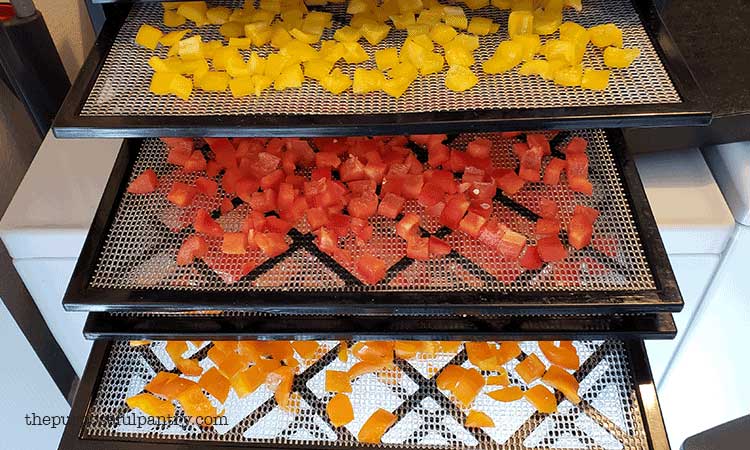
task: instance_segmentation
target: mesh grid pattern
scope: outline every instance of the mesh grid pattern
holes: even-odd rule
[[[182,173],[166,162],[166,150],[160,141],[151,139],[145,141],[136,159],[131,178],[152,167],[160,177],[159,193],[143,196],[123,194],[90,285],[95,288],[136,289],[142,288],[211,291],[298,291],[370,292],[375,291],[553,291],[652,290],[655,285],[643,252],[627,200],[603,132],[596,129],[571,133],[589,140],[590,177],[595,193],[590,197],[571,192],[564,181],[558,187],[530,183],[512,198],[496,199],[494,207],[500,221],[529,236],[533,236],[533,213],[541,196],[556,200],[565,221],[578,203],[600,209],[591,246],[579,251],[569,248],[569,257],[561,262],[547,265],[540,271],[523,271],[516,262],[508,262],[462,232],[452,232],[446,238],[456,251],[446,258],[423,262],[406,259],[404,241],[395,235],[392,219],[373,218],[376,233],[363,249],[346,242],[355,259],[364,250],[384,259],[390,268],[384,280],[373,286],[365,285],[351,275],[353,268],[346,262],[339,263],[320,252],[312,241],[312,234],[292,231],[290,251],[269,261],[258,250],[241,256],[221,254],[219,238],[208,238],[210,251],[205,260],[186,267],[177,267],[175,258],[180,245],[189,234],[193,214],[198,207],[216,208],[219,200],[198,196],[194,205],[183,209],[175,207],[165,199],[173,181],[192,183],[198,175]],[[514,167],[517,163],[510,149],[514,139],[503,139],[493,134],[466,134],[457,136],[451,146],[462,149],[475,137],[484,136],[493,140],[492,156],[496,167]],[[218,219],[227,231],[235,231],[246,212],[244,205]],[[425,220],[427,230],[440,232],[432,222]],[[421,213],[418,205],[412,203],[408,208]],[[566,133],[560,142],[563,146],[570,135]]]
[[[226,423],[203,429],[189,424],[178,405],[176,415],[186,419],[183,423],[136,426],[140,411],[130,411],[124,403],[125,398],[139,393],[157,371],[175,369],[164,349],[164,342],[155,342],[145,347],[130,347],[126,341],[115,342],[98,389],[88,412],[82,438],[133,439],[158,442],[179,439],[220,442],[262,443],[280,448],[301,444],[332,448],[343,446],[359,447],[356,436],[367,417],[379,407],[394,412],[398,420],[383,436],[381,448],[445,448],[490,449],[553,448],[595,448],[619,450],[647,450],[648,442],[629,367],[629,355],[620,341],[575,341],[583,365],[575,374],[580,383],[581,404],[573,405],[558,394],[558,412],[549,415],[536,413],[533,407],[523,400],[510,403],[498,402],[481,393],[472,407],[489,415],[497,426],[492,428],[468,429],[463,426],[466,411],[459,409],[446,393],[435,386],[435,376],[448,363],[471,367],[463,350],[455,354],[420,355],[409,361],[398,360],[395,367],[386,371],[364,375],[354,382],[351,397],[356,419],[339,429],[330,426],[324,408],[332,394],[324,391],[325,370],[345,370],[354,363],[352,357],[347,364],[338,360],[336,342],[321,342],[323,350],[316,361],[308,361],[296,378],[293,390],[301,396],[299,413],[289,413],[278,408],[271,392],[264,387],[240,400],[232,390],[223,406],[211,396],[212,402],[225,410]],[[205,369],[213,364],[206,356],[206,342],[201,350],[190,343],[190,351]],[[523,384],[512,371],[519,360],[513,360],[504,365],[511,376],[511,384]],[[525,354],[533,352],[543,358],[534,341],[521,344]],[[495,390],[496,386],[485,386],[483,393]]]
[[[220,93],[195,90],[187,102],[172,96],[157,96],[148,92],[152,71],[146,62],[152,54],[166,58],[167,48],[159,47],[154,53],[133,43],[135,36],[141,24],[149,24],[170,32],[162,23],[162,8],[159,3],[137,3],[119,32],[81,112],[81,116],[156,116],[168,114],[174,116],[266,114],[320,114],[324,115],[404,113],[485,109],[510,109],[677,103],[682,102],[630,0],[585,0],[582,13],[567,8],[563,19],[574,21],[586,27],[612,22],[623,30],[624,46],[640,48],[641,56],[627,69],[617,69],[612,72],[608,89],[602,92],[558,86],[539,77],[523,77],[514,70],[504,74],[488,75],[481,70],[481,64],[492,56],[500,41],[507,39],[508,12],[489,6],[474,12],[467,9],[467,17],[475,15],[491,18],[500,25],[501,31],[493,35],[480,37],[480,47],[475,53],[476,64],[471,68],[479,78],[478,84],[469,91],[458,93],[445,89],[443,73],[418,78],[399,100],[381,92],[357,96],[349,91],[337,96],[328,93],[317,83],[308,81],[300,88],[280,92],[268,90],[259,97],[233,98],[229,92]],[[361,65],[337,63],[344,72],[352,76],[356,67],[374,68],[374,51],[382,48],[400,46],[405,38],[405,31],[393,29],[387,39],[375,46],[363,41],[362,45],[372,58]],[[349,22],[344,7],[334,5],[321,8],[334,14],[334,27],[326,30],[323,39],[331,39],[335,28]],[[583,60],[584,68],[605,69],[600,50],[590,48]],[[198,30],[204,40],[222,39],[217,26],[209,25]],[[258,50],[263,57],[272,50],[269,43]],[[238,7],[241,2],[211,2]],[[436,51],[442,52],[442,48],[436,45]],[[250,52],[243,50],[246,58]]]

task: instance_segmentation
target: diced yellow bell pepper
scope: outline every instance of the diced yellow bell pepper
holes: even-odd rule
[[[280,53],[287,56],[290,60],[302,62],[319,58],[320,54],[312,47],[308,44],[295,39],[289,43],[280,50]]]
[[[315,11],[311,11],[306,15],[304,20],[306,24],[316,24],[326,28],[331,26],[333,17],[333,14],[328,12]]]
[[[263,74],[270,77],[274,79],[279,75],[286,65],[290,63],[289,57],[278,53],[271,53],[266,59],[266,61]],[[295,58],[295,61],[299,61],[299,60]]]
[[[445,63],[445,60],[443,56],[437,53],[427,52],[421,66],[419,66],[419,73],[423,76],[429,75],[435,73],[442,71]]]
[[[358,41],[361,37],[361,31],[357,28],[350,26],[345,26],[336,30],[333,37],[336,41],[343,42],[354,42]]]
[[[345,61],[350,64],[355,64],[363,62],[368,60],[369,56],[357,41],[352,43],[341,43],[344,50],[343,57]]]
[[[251,37],[253,41],[253,45],[260,47],[264,45],[270,41],[272,33],[271,27],[267,24],[263,22],[255,22],[244,25],[244,33],[246,37]]]
[[[271,41],[270,39],[271,46],[278,49],[283,47],[293,40],[293,38],[286,29],[285,29],[279,24],[275,24],[270,28],[272,28]]]
[[[585,89],[598,90],[605,90],[608,86],[610,71],[608,70],[603,70],[585,69],[581,81],[581,87]]]
[[[178,27],[184,25],[186,21],[185,17],[172,10],[165,10],[163,16],[163,21],[164,25],[171,28]]]
[[[349,25],[355,28],[361,28],[361,26],[368,22],[377,22],[376,16],[369,12],[358,14],[353,16],[350,20]]]
[[[418,70],[414,65],[409,62],[401,62],[388,71],[388,76],[394,79],[401,78],[408,79],[411,81],[415,80],[418,76]]]
[[[543,60],[529,60],[531,61],[524,62],[519,69],[518,73],[525,76],[534,75],[538,75],[547,80],[553,80],[554,74],[549,61]]]
[[[250,14],[251,23],[260,22],[258,23],[263,23],[270,26],[276,16],[276,13],[268,10],[259,9]]]
[[[382,89],[385,93],[395,98],[400,98],[410,85],[412,80],[405,78],[386,79],[383,84]]]
[[[291,88],[296,88],[301,87],[304,81],[304,76],[303,71],[299,64],[292,64],[285,68],[276,78],[274,82],[274,90],[279,91]]]
[[[304,70],[303,70],[305,77],[320,81],[321,80],[329,75],[333,67],[334,63],[330,61],[323,59],[316,59],[304,62]]]
[[[469,67],[474,64],[475,61],[472,52],[468,51],[463,48],[459,46],[452,46],[445,48],[445,59],[449,66],[459,65]]]
[[[420,35],[427,35],[430,31],[430,26],[426,24],[413,24],[406,27],[408,37],[414,37]]]
[[[460,47],[468,51],[472,52],[479,48],[479,37],[467,34],[458,34],[453,40],[448,43],[444,45],[444,48],[453,47]]]
[[[213,40],[212,41],[206,42],[201,44],[201,49],[202,53],[205,58],[213,58],[214,54],[220,49],[224,47],[221,40]]]
[[[317,36],[319,40],[326,28],[322,25],[317,23],[307,22],[305,19],[302,24],[302,28],[296,27],[292,29],[296,28],[309,35]]]
[[[210,71],[196,79],[196,86],[205,91],[211,91],[222,92],[227,89],[230,77],[226,72],[220,71]]]
[[[413,41],[419,45],[426,50],[430,52],[434,50],[434,45],[432,41],[427,34],[420,34],[415,36],[410,37],[406,38]]]
[[[234,37],[241,37],[245,35],[244,24],[240,22],[230,21],[223,24],[219,27],[219,32],[224,38],[228,39]]]
[[[212,65],[215,70],[225,70],[228,60],[232,57],[237,57],[242,58],[239,52],[236,48],[230,47],[223,47],[214,52],[212,59]]]
[[[150,85],[149,90],[156,95],[166,95],[171,93],[171,83],[174,78],[177,74],[165,72],[155,72],[152,77]]]
[[[338,68],[336,68],[326,77],[319,81],[322,87],[335,95],[337,95],[345,91],[352,86],[352,80]]]
[[[439,23],[434,25],[430,31],[429,36],[433,41],[441,45],[443,45],[449,42],[458,34],[453,27],[443,23]]]
[[[637,48],[622,49],[614,47],[607,47],[604,51],[604,62],[606,66],[614,68],[627,68],[640,54],[640,50]]]
[[[499,25],[492,22],[492,20],[487,18],[481,17],[473,17],[470,22],[467,31],[472,34],[477,35],[487,35],[495,33],[499,30]]]
[[[589,29],[589,34],[591,42],[596,46],[602,48],[610,46],[621,48],[623,45],[622,31],[615,25],[611,23],[595,26]]]
[[[252,76],[245,76],[234,78],[229,82],[229,86],[231,93],[233,97],[238,98],[250,95],[254,93],[255,89],[253,82]]]
[[[228,44],[229,47],[240,49],[245,49],[245,50],[249,49],[252,45],[252,38],[230,38]]]
[[[396,66],[399,62],[399,57],[397,48],[387,48],[375,51],[375,58],[376,64],[379,70],[384,71],[391,68]]]
[[[560,40],[572,42],[575,46],[576,62],[580,63],[582,60],[586,50],[587,45],[589,41],[589,32],[583,27],[573,22],[565,22],[560,27]]]
[[[363,94],[379,90],[381,90],[385,80],[384,74],[376,70],[371,70],[360,68],[356,68],[354,75],[352,88],[355,94]]]
[[[251,74],[248,66],[241,55],[232,55],[226,62],[226,71],[230,76],[234,78],[239,77],[250,76]]]
[[[162,59],[157,56],[152,56],[148,62],[149,66],[156,72],[177,73],[181,73],[181,63],[179,58],[172,58]]]
[[[177,43],[185,37],[191,30],[187,29],[188,30],[183,30],[173,31],[165,34],[159,39],[159,43],[164,46],[170,47]]]
[[[540,13],[538,9],[534,14],[533,27],[533,33],[541,35],[547,35],[555,33],[559,28],[562,22],[562,14],[547,13],[546,11]]]
[[[480,9],[484,7],[489,5],[489,0],[464,0],[464,3],[472,10]]]
[[[406,14],[394,15],[390,16],[394,28],[402,30],[407,28],[408,26],[416,24],[415,17],[413,13],[404,13]]]
[[[272,77],[265,75],[257,74],[252,77],[254,89],[254,96],[261,96],[262,92],[269,88],[273,84],[274,80]]]
[[[580,86],[583,74],[583,69],[581,65],[576,65],[572,66],[567,66],[557,69],[554,73],[554,82],[559,85],[571,87],[576,86]]]
[[[373,2],[370,2],[366,0],[350,0],[347,6],[346,14],[357,14],[361,13],[366,12],[373,6]]]
[[[229,22],[238,22],[244,24],[251,22],[251,16],[249,15],[253,12],[242,8],[234,8],[229,18]]]
[[[534,0],[511,0],[511,11],[526,11],[530,12],[534,10]]]
[[[338,42],[330,40],[321,42],[321,43],[319,52],[322,58],[331,61],[335,63],[344,56],[345,50],[342,44]]]
[[[259,7],[264,10],[270,11],[278,14],[281,10],[281,0],[260,0],[260,4]]]
[[[372,22],[368,22],[363,25],[360,30],[365,39],[372,45],[376,45],[382,41],[386,38],[390,31],[390,26],[386,24],[380,24]]]
[[[291,36],[300,41],[309,44],[317,43],[320,39],[320,35],[308,33],[296,28],[289,31]]]
[[[564,0],[564,6],[573,8],[575,10],[580,12],[582,9],[582,1],[580,0]]]
[[[259,74],[263,74],[265,69],[266,61],[264,58],[259,56],[257,52],[252,52],[249,58],[247,64],[248,70],[252,75]]]
[[[491,0],[491,4],[497,8],[503,10],[512,8],[511,7],[511,0]]]
[[[508,21],[508,31],[511,38],[516,35],[521,34],[532,34],[533,30],[534,14],[528,11],[514,11],[510,13]]]
[[[482,64],[482,67],[485,73],[492,74],[496,74],[505,72],[511,69],[520,63],[524,56],[524,47],[518,42],[513,40],[501,42],[498,47],[493,56]]]
[[[398,0],[384,0],[380,6],[375,9],[375,15],[380,22],[386,22],[389,18],[391,16],[400,14],[400,9],[398,4]]]
[[[210,70],[209,64],[205,58],[198,58],[200,59],[184,60],[181,63],[181,73],[186,74],[191,74],[194,79],[198,79]]]
[[[223,6],[209,8],[206,12],[206,16],[209,23],[217,25],[221,25],[228,22],[232,11],[228,8]]]
[[[136,36],[135,41],[138,44],[142,46],[150,49],[155,50],[160,39],[162,38],[163,34],[160,30],[154,27],[147,24],[143,24],[139,29]]]
[[[445,78],[445,84],[448,89],[457,92],[461,92],[470,89],[478,83],[478,78],[469,68],[461,66],[453,66],[448,69]]]
[[[192,21],[199,27],[203,26],[209,22],[206,16],[207,6],[204,1],[192,1],[188,2],[182,2],[176,12],[187,19]]]
[[[540,51],[541,47],[541,41],[539,36],[534,34],[529,34],[527,35],[517,35],[513,37],[512,41],[519,43],[522,47],[523,60],[528,61],[534,59],[535,55]]]
[[[459,6],[445,6],[443,9],[444,16],[443,19],[445,23],[457,29],[464,30],[468,29],[468,20],[465,14],[463,9]]]
[[[181,58],[186,60],[193,59],[203,58],[202,45],[201,37],[197,35],[192,37],[179,41],[177,45],[178,50],[178,54]]]
[[[571,42],[567,41],[563,41],[555,39],[552,39],[545,42],[541,49],[541,53],[545,56],[547,60],[562,60],[568,65],[572,65],[577,62],[575,45]]]
[[[443,14],[442,9],[434,8],[436,9],[426,9],[421,11],[416,19],[416,23],[421,24],[432,26],[438,23],[442,22]]]
[[[420,45],[411,38],[407,38],[404,43],[399,53],[400,61],[408,61],[416,67],[420,67],[424,62],[428,50]]]
[[[398,5],[399,9],[402,13],[409,12],[414,12],[419,11],[423,9],[424,5],[422,0],[399,0]]]

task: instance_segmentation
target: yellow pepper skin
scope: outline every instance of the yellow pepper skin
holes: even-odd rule
[[[614,47],[607,47],[604,51],[604,62],[608,67],[615,68],[625,68],[631,65],[634,60],[640,55],[640,50],[636,48],[622,49]]]
[[[608,70],[601,70],[585,69],[581,81],[581,88],[593,90],[603,90],[608,87],[610,71]]]
[[[622,31],[615,25],[610,23],[596,26],[589,29],[589,35],[592,43],[599,48],[604,48],[610,46],[622,48],[623,42]]]

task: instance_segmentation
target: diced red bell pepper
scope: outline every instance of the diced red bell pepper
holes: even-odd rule
[[[480,234],[482,228],[487,221],[486,217],[479,215],[472,212],[468,212],[464,218],[460,221],[459,225],[459,229],[473,237],[477,238]]]
[[[205,170],[207,166],[206,160],[201,151],[195,150],[191,155],[185,162],[183,166],[185,172],[193,172]]]
[[[503,255],[505,259],[510,261],[518,259],[521,252],[527,243],[527,239],[524,235],[507,228],[503,234],[498,247],[499,252]]]
[[[371,163],[383,163],[382,157],[381,156],[379,152],[375,150],[365,153],[365,154],[363,158],[366,166],[370,164]]]
[[[263,233],[255,233],[254,239],[256,244],[267,257],[275,257],[282,254],[288,250],[289,246],[285,239],[285,235],[280,233],[267,232]]]
[[[560,230],[561,224],[559,219],[551,218],[541,218],[537,220],[535,228],[535,235],[538,237],[542,237],[554,235],[554,236],[558,235]]]
[[[278,189],[279,184],[283,182],[286,177],[286,175],[284,171],[280,169],[277,169],[264,176],[260,179],[260,187],[264,189]]]
[[[520,161],[529,149],[529,146],[525,143],[521,142],[517,142],[512,144],[512,150],[513,152]]]
[[[441,143],[428,147],[428,164],[433,168],[439,167],[449,161],[450,157],[450,148]]]
[[[206,172],[207,176],[211,178],[216,178],[219,174],[222,168],[221,167],[217,162],[213,160],[209,160],[208,162],[207,160]]]
[[[316,147],[322,152],[329,152],[338,155],[344,154],[347,150],[347,145],[342,138],[335,137],[331,138],[327,137],[321,137],[312,139]]]
[[[501,138],[506,139],[511,139],[519,136],[523,133],[519,131],[511,131],[509,132],[501,132],[500,134]]]
[[[441,224],[453,229],[458,229],[459,224],[468,210],[471,202],[462,194],[455,194],[448,199],[439,219]]]
[[[316,230],[328,224],[329,220],[327,212],[323,208],[318,207],[314,208],[311,208],[306,211],[306,215],[307,221],[309,225],[312,230]]]
[[[428,238],[415,235],[412,235],[407,241],[407,248],[406,253],[407,257],[417,260],[428,260],[430,255],[429,254],[429,242]]]
[[[392,193],[388,193],[380,202],[378,209],[378,214],[391,219],[395,219],[400,212],[403,208],[406,199]]]
[[[333,169],[338,168],[341,163],[339,158],[336,153],[328,152],[319,152],[315,154],[315,163],[316,167],[323,168],[327,167]]]
[[[407,199],[417,199],[422,190],[424,183],[424,179],[423,175],[419,174],[417,175],[411,174],[404,177],[402,187],[402,196]]]
[[[215,197],[218,191],[218,183],[211,179],[204,177],[200,177],[196,179],[195,183],[197,190],[210,198]]]
[[[557,236],[551,236],[543,238],[537,240],[537,250],[542,261],[549,262],[554,262],[561,261],[567,257],[567,251]]]
[[[552,200],[545,198],[539,198],[539,209],[538,213],[540,217],[549,219],[558,217],[558,206],[556,202]]]
[[[214,154],[214,158],[218,164],[227,169],[233,169],[237,167],[237,163],[235,155],[235,149],[232,143],[226,138],[205,138],[206,141]]]
[[[425,214],[426,214],[433,217],[438,218],[440,217],[445,207],[445,201],[441,201],[429,207],[425,208]]]
[[[271,173],[279,168],[281,161],[279,157],[268,152],[261,152],[257,155],[257,159],[251,167],[252,174],[258,178],[261,178]]]
[[[284,182],[290,184],[296,188],[294,189],[297,189],[302,190],[304,183],[306,180],[303,176],[295,175],[287,175],[284,180]]]
[[[339,165],[338,169],[339,173],[339,177],[342,182],[346,182],[360,180],[367,178],[365,171],[365,167],[357,157],[352,156]]]
[[[194,229],[199,233],[214,237],[223,237],[224,232],[220,224],[214,220],[206,210],[202,209],[198,209],[195,214],[193,225]]]
[[[593,187],[589,180],[583,177],[569,177],[568,182],[569,187],[574,191],[590,196],[593,194]]]
[[[500,174],[497,170],[493,175],[498,187],[505,193],[508,195],[513,195],[520,191],[524,186],[526,182],[512,170],[506,169],[500,169],[505,171]]]
[[[435,186],[441,193],[453,194],[457,192],[457,184],[451,172],[444,170],[435,170],[433,171],[425,172],[424,177],[425,182]]]
[[[154,192],[158,185],[158,177],[153,169],[146,169],[128,185],[127,192],[133,194],[145,194]]]
[[[251,211],[248,215],[243,221],[241,230],[245,233],[251,230],[255,230],[257,232],[261,232],[265,231],[267,219],[264,214],[258,211]]]
[[[403,176],[409,174],[409,168],[406,164],[400,163],[394,163],[390,165],[390,166],[387,172],[387,177],[402,175]]]
[[[492,218],[487,221],[484,228],[480,232],[478,240],[487,247],[497,252],[499,252],[500,242],[507,229],[506,225],[499,224],[496,219]]]
[[[261,192],[256,192],[251,195],[247,202],[251,209],[264,213],[272,211],[276,209],[276,202],[277,194],[272,188]]]
[[[279,211],[288,211],[291,207],[296,197],[296,192],[293,186],[289,184],[285,183],[280,183],[278,187],[277,202],[277,207]]]
[[[531,148],[537,147],[542,150],[542,155],[550,155],[551,153],[549,142],[545,136],[541,134],[527,134],[526,137],[527,145]]]
[[[473,166],[467,166],[465,169],[460,182],[465,183],[482,182],[485,178],[485,174],[484,170],[478,168]]]
[[[177,254],[176,263],[180,266],[191,264],[195,258],[201,258],[207,254],[208,250],[208,245],[204,238],[196,235],[192,235],[187,237],[181,246]]]
[[[566,163],[564,160],[557,158],[552,158],[548,163],[544,171],[543,183],[547,185],[555,185],[559,184],[560,179],[562,171],[566,168]]]
[[[290,223],[295,224],[304,217],[305,213],[309,207],[306,200],[303,196],[297,196],[289,207],[289,208],[279,211],[281,218]]]
[[[344,236],[348,233],[351,223],[352,217],[340,213],[332,214],[329,213],[329,222],[327,226],[330,229],[339,236]],[[359,220],[365,220],[364,218]]]
[[[368,242],[372,237],[374,230],[367,220],[356,218],[351,218],[351,228],[355,235],[357,239],[363,242]]]
[[[453,149],[450,152],[448,166],[452,172],[460,173],[463,172],[467,164],[467,156],[464,152]]]
[[[266,227],[268,231],[278,233],[285,235],[291,230],[292,224],[280,218],[273,216],[268,216],[266,222]]]
[[[222,248],[222,252],[228,254],[245,254],[247,245],[247,234],[240,232],[225,232],[223,236]]]
[[[409,153],[404,162],[408,169],[408,173],[415,175],[420,174],[425,170],[422,164],[416,157],[413,153]]]
[[[492,141],[488,139],[484,138],[477,138],[470,142],[467,146],[466,153],[474,158],[489,158],[492,145]]]
[[[536,246],[528,246],[523,256],[520,258],[519,263],[522,267],[531,270],[538,270],[542,268],[543,262],[540,257]]]
[[[172,187],[167,197],[168,201],[178,206],[183,207],[189,206],[192,202],[198,191],[192,186],[179,182],[175,182]]]
[[[259,184],[258,180],[251,176],[243,177],[236,182],[234,190],[238,197],[240,197],[245,203],[250,203],[254,195],[258,194]]]
[[[338,238],[335,232],[325,227],[322,227],[316,231],[317,236],[315,242],[319,249],[325,253],[331,255],[338,249]]]
[[[313,164],[315,156],[313,149],[306,140],[298,139],[286,139],[285,145],[289,153],[295,154],[299,163],[302,167],[309,167]]]
[[[537,147],[530,147],[524,154],[520,161],[519,173],[519,177],[530,182],[540,182],[540,177],[542,154],[542,149]]]
[[[167,162],[176,165],[183,166],[191,156],[193,151],[192,146],[189,148],[185,148],[181,147],[171,148],[170,149],[167,155]]]
[[[470,206],[468,211],[472,213],[476,214],[487,219],[492,215],[493,205],[490,203],[481,201],[473,200]]]
[[[224,173],[222,177],[221,182],[222,187],[225,192],[231,195],[236,194],[237,190],[236,189],[237,182],[243,177],[238,169],[227,169]]]
[[[564,148],[564,154],[568,155],[576,153],[585,153],[587,147],[587,143],[586,139],[579,137],[573,137]]]
[[[188,149],[192,151],[194,145],[192,138],[182,137],[163,137],[159,139],[170,149],[180,148],[183,149]]]
[[[579,215],[586,218],[589,223],[594,224],[600,214],[599,211],[593,208],[582,205],[577,205],[574,209],[573,214],[575,216]]]
[[[575,154],[566,155],[566,172],[569,179],[580,177],[588,180],[588,167],[589,163],[588,158],[585,153],[573,153]]]
[[[378,206],[378,196],[374,193],[364,193],[357,197],[353,197],[349,202],[347,209],[349,213],[353,217],[357,217],[363,219],[367,219],[376,213]]]
[[[429,253],[431,257],[437,257],[444,256],[450,253],[451,249],[450,245],[445,241],[441,239],[434,236],[430,236],[428,241]]]
[[[373,285],[377,283],[385,277],[386,271],[386,266],[384,261],[376,257],[366,254],[364,254],[358,258],[356,265],[356,270],[365,283]]]
[[[413,213],[406,213],[402,219],[397,223],[396,227],[396,231],[398,235],[402,238],[407,241],[414,235],[419,235],[419,229],[420,217]]]
[[[362,180],[353,181],[346,184],[353,195],[360,195],[366,192],[375,192],[377,186],[375,181],[371,179],[366,179]]]
[[[467,192],[468,196],[472,201],[476,201],[488,203],[491,203],[496,193],[496,185],[494,181],[490,182],[474,182]]]
[[[568,240],[571,246],[579,250],[589,245],[591,242],[593,231],[593,227],[592,225],[585,216],[574,214],[571,218],[568,227]]]
[[[223,198],[220,205],[220,211],[222,215],[226,214],[231,211],[235,209],[234,205],[230,199],[228,198]]]
[[[376,161],[369,161],[364,168],[364,170],[366,177],[378,184],[381,183],[385,175],[387,169],[387,165],[385,163]]]
[[[431,183],[425,183],[419,196],[417,200],[422,206],[426,207],[430,207],[443,200],[444,194],[437,186]]]

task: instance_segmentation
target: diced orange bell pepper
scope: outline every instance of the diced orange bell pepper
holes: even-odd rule
[[[522,352],[520,347],[517,342],[511,341],[504,341],[500,343],[500,346],[496,353],[497,362],[500,366],[515,358],[519,356]]]
[[[364,423],[358,435],[358,439],[360,443],[380,444],[383,434],[396,422],[397,417],[391,413],[381,408],[375,411],[371,417]]]
[[[386,341],[360,341],[352,346],[352,354],[362,361],[375,362],[392,362],[393,359],[394,343]]]
[[[572,345],[564,347],[562,346],[556,346],[553,341],[539,341],[538,344],[540,349],[544,355],[551,363],[570,370],[577,370],[580,366],[580,361],[576,349]]]
[[[490,417],[484,413],[476,410],[471,410],[468,414],[465,421],[465,427],[470,428],[495,427],[494,421]]]
[[[187,343],[183,341],[169,341],[166,346],[166,350],[172,360],[177,368],[182,373],[189,376],[198,376],[202,374],[203,369],[196,360],[183,358],[181,355],[187,350]]]
[[[259,386],[265,382],[268,373],[280,367],[280,362],[273,360],[261,360],[256,365],[236,373],[230,380],[231,384],[240,399],[257,390]]]
[[[297,353],[304,359],[310,360],[314,358],[319,348],[319,344],[315,341],[293,341],[292,346]]]
[[[288,366],[282,366],[267,374],[266,384],[270,389],[274,390],[274,396],[277,403],[282,409],[288,410],[290,398],[294,377],[294,372],[292,368]]]
[[[461,345],[461,341],[440,341],[438,342],[440,349],[440,351],[446,353],[457,353]]]
[[[126,399],[126,404],[132,409],[139,409],[150,416],[167,419],[174,416],[175,409],[171,401],[167,401],[160,399],[149,393],[141,393]]]
[[[212,367],[203,374],[199,380],[198,383],[202,388],[221,402],[225,402],[230,388],[230,381],[214,367]]]
[[[338,356],[339,360],[343,362],[347,362],[348,360],[348,346],[346,342],[347,341],[340,341],[339,346]]]
[[[347,372],[331,370],[326,371],[325,387],[326,391],[337,393],[347,393],[352,392],[351,381]]]
[[[487,385],[498,385],[507,386],[510,382],[508,373],[506,369],[502,367],[497,369],[498,375],[487,376]]]
[[[455,365],[447,365],[439,374],[436,380],[437,387],[442,390],[447,390],[451,391],[454,390],[460,378],[463,374],[463,368],[459,366]]]
[[[237,352],[240,341],[213,341],[213,346],[217,348],[224,353],[232,353]]]
[[[485,380],[479,371],[473,368],[467,369],[462,368],[463,372],[453,390],[451,391],[456,399],[462,407],[469,407],[470,405],[485,385]]]
[[[347,372],[351,380],[356,378],[367,373],[372,373],[383,369],[388,366],[392,364],[390,361],[376,362],[360,361],[352,366]]]
[[[330,421],[334,427],[339,427],[350,423],[354,418],[353,408],[348,397],[344,394],[339,393],[333,396],[329,401],[326,407],[326,411]]]
[[[225,353],[223,359],[219,362],[215,362],[220,372],[226,377],[230,379],[239,371],[247,367],[248,363],[247,359],[235,352]]]
[[[519,386],[511,386],[509,387],[489,392],[487,395],[492,398],[499,401],[504,402],[510,402],[518,400],[523,397],[523,392]]]
[[[542,381],[549,386],[560,391],[571,403],[576,404],[580,403],[580,397],[578,393],[579,384],[575,377],[560,367],[554,365],[550,367],[542,378]]]
[[[415,357],[420,349],[420,342],[416,341],[397,341],[394,346],[395,352],[395,356],[401,359],[407,360]]]
[[[164,389],[167,384],[173,380],[180,377],[178,375],[170,372],[161,371],[143,388],[147,391],[155,394],[164,395]]]
[[[258,353],[263,356],[270,357],[279,361],[293,358],[294,354],[294,349],[292,346],[290,341],[259,341],[257,343]]]
[[[525,359],[517,365],[515,369],[517,374],[528,384],[541,377],[545,371],[545,365],[535,354],[531,354]]]
[[[557,409],[557,402],[553,393],[547,388],[542,385],[535,385],[529,389],[524,393],[524,397],[541,413],[554,413]]]
[[[197,384],[190,380],[180,377],[176,377],[167,383],[161,388],[161,392],[153,392],[162,395],[168,400],[174,400],[179,395],[186,390]]]
[[[486,370],[488,371],[497,369],[499,366],[497,362],[496,352],[494,348],[491,348],[487,342],[465,342],[465,348],[469,361],[481,370]]]
[[[209,400],[204,394],[202,390],[197,384],[193,384],[189,388],[182,392],[177,396],[177,400],[180,404],[188,417],[215,417],[218,413]]]
[[[132,340],[128,342],[131,347],[135,347],[148,345],[152,342],[149,340]]]

